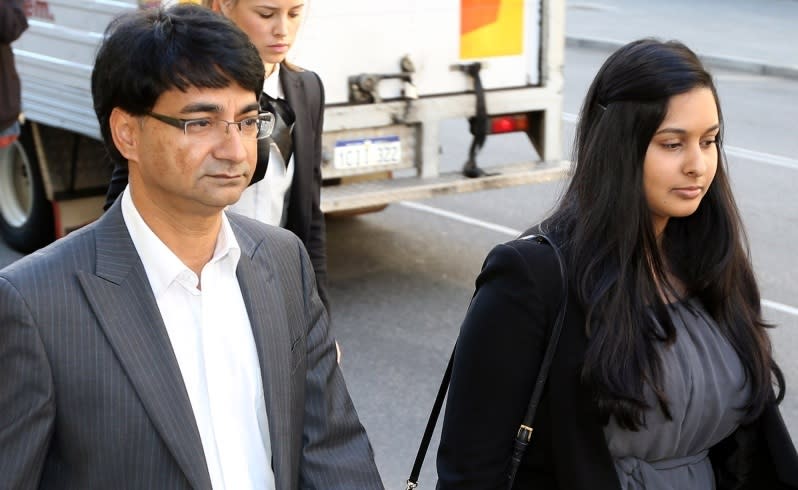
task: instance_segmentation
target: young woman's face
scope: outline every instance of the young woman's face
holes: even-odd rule
[[[305,0],[219,0],[220,11],[246,33],[258,50],[261,57],[265,64],[271,65],[282,62],[293,44],[303,16]]]
[[[685,217],[695,212],[711,184],[717,170],[718,158],[716,139],[720,130],[718,111],[712,92],[709,88],[696,88],[684,93],[671,97],[668,104],[667,115],[651,140],[645,156],[643,171],[643,185],[648,206],[652,215],[655,234],[660,235],[671,217]]]

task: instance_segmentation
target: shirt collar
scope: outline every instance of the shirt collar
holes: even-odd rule
[[[129,185],[121,195],[121,207],[124,221],[144,268],[156,299],[175,281],[191,275],[193,284],[197,285],[197,277],[161,240],[144,221],[132,200]],[[240,256],[240,248],[226,215],[223,211],[221,225],[213,255],[209,263],[225,260],[229,269],[234,275]]]
[[[274,65],[274,70],[264,81],[263,88],[263,92],[275,99],[285,99],[283,90],[280,81],[280,76],[281,64],[278,63]]]
[[[222,212],[221,219],[221,225],[213,257],[211,261],[217,261],[229,257],[231,264],[232,270],[235,271],[241,255],[241,250],[225,212]]]

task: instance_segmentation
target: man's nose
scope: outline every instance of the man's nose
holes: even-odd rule
[[[217,158],[227,160],[238,163],[246,159],[248,154],[248,150],[247,145],[256,145],[258,140],[249,140],[242,137],[240,130],[237,124],[227,124],[224,134],[221,135],[217,147],[216,154]]]

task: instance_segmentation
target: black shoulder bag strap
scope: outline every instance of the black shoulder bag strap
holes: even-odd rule
[[[562,298],[560,306],[540,367],[539,372],[527,410],[514,441],[513,451],[508,472],[508,489],[512,489],[516,473],[525,452],[531,440],[533,429],[532,425],[537,408],[540,401],[563,325],[567,308],[568,292],[568,283],[564,260],[558,247],[544,234],[523,236],[522,240],[533,239],[541,243],[548,243],[552,248],[558,262],[562,288]],[[406,484],[406,490],[412,490],[418,487],[418,478],[448,389],[456,348],[456,344],[449,360],[429,418],[425,430],[410,476]]]

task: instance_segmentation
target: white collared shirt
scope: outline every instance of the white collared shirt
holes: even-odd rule
[[[270,146],[269,161],[264,178],[260,181],[247,187],[238,202],[230,206],[230,210],[268,224],[284,227],[286,222],[287,214],[287,205],[294,174],[294,152],[292,152],[287,166],[277,146],[273,141]],[[284,94],[279,80],[280,70],[280,64],[275,64],[274,70],[264,82],[263,92],[273,98],[284,99]]]
[[[120,197],[124,221],[143,265],[162,317],[190,400],[214,490],[235,490],[244,489],[273,490],[275,486],[271,462],[271,449],[260,367],[249,318],[236,275],[236,269],[241,252],[226,216],[222,213],[222,222],[213,256],[203,268],[199,278],[160,240],[144,221],[134,205],[128,186]]]

